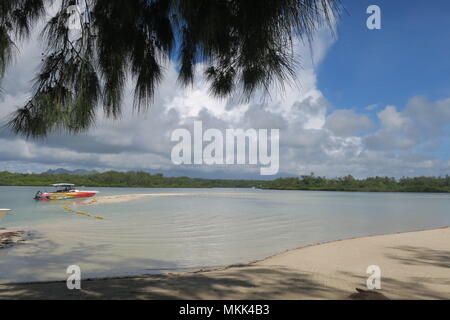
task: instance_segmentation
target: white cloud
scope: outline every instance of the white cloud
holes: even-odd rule
[[[405,129],[409,122],[409,119],[396,110],[396,106],[385,106],[387,107],[378,113],[378,117],[380,120],[383,130],[390,131],[396,131],[400,130]]]
[[[296,47],[303,55],[301,60],[303,68],[297,70],[298,79],[296,83],[286,84],[283,94],[272,89],[269,97],[257,96],[244,103],[235,97],[221,100],[212,98],[202,78],[198,76],[192,88],[184,89],[178,86],[176,80],[177,74],[175,66],[170,63],[166,69],[166,76],[157,91],[153,104],[147,113],[132,113],[132,95],[128,94],[125,99],[124,115],[120,121],[104,119],[100,111],[97,126],[84,134],[73,136],[55,134],[43,141],[27,141],[22,138],[12,136],[4,131],[0,135],[0,169],[24,171],[31,170],[38,171],[56,167],[128,170],[135,169],[165,170],[175,172],[214,174],[219,171],[221,177],[257,177],[260,169],[254,166],[175,166],[171,163],[170,154],[173,144],[169,138],[173,130],[180,127],[192,129],[193,120],[202,120],[204,128],[280,128],[280,172],[290,174],[308,174],[312,171],[321,175],[335,176],[351,174],[356,176],[379,175],[395,176],[428,174],[437,175],[448,173],[450,164],[448,160],[437,159],[425,153],[419,153],[414,148],[421,144],[439,144],[436,139],[444,137],[450,120],[450,99],[431,102],[422,97],[412,98],[402,111],[394,106],[386,106],[377,113],[379,124],[378,129],[366,113],[382,106],[361,107],[359,112],[347,109],[338,109],[329,114],[329,103],[317,86],[316,69],[335,40],[326,31],[320,31],[314,42],[312,53],[303,43],[297,43]],[[4,82],[6,95],[0,97],[1,123],[9,113],[28,99],[30,86],[28,80],[32,78],[39,60],[40,50],[35,39],[16,65],[9,70]]]
[[[357,114],[353,110],[345,109],[335,111],[327,117],[326,122],[326,127],[333,132],[337,136],[345,137],[354,136],[367,131],[373,128],[374,124],[367,115]]]
[[[371,135],[367,136],[365,140],[368,148],[383,150],[402,149],[410,149],[421,146],[426,148],[435,149],[440,144],[438,140],[445,138],[448,134],[450,122],[450,99],[444,99],[433,102],[427,101],[424,97],[418,96],[410,99],[405,108],[399,112],[395,106],[387,106],[377,114],[380,121],[380,126],[379,130]]]

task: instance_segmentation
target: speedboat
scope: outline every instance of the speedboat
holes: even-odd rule
[[[0,209],[0,220],[2,220],[11,210],[12,209]]]
[[[52,186],[56,188],[56,192],[44,192],[38,191],[33,199],[40,200],[63,200],[83,198],[89,198],[95,196],[99,191],[87,191],[79,190],[75,189],[75,184],[60,183],[58,184],[52,184]]]

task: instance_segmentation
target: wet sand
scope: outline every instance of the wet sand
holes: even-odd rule
[[[350,239],[308,246],[287,251],[250,264],[188,273],[177,273],[119,278],[82,280],[82,290],[68,290],[65,282],[47,282],[0,285],[0,298],[7,299],[386,299],[450,299],[450,227],[438,229]],[[366,288],[367,277],[366,268],[371,265],[378,265],[381,270],[381,289],[373,291]]]

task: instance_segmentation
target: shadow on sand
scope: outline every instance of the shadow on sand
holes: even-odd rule
[[[424,277],[414,275],[404,276],[400,280],[382,277],[382,289],[375,293],[368,292],[365,287],[367,277],[363,274],[357,275],[342,270],[332,275],[323,275],[277,266],[265,266],[254,264],[215,270],[176,274],[150,275],[134,277],[82,280],[82,290],[68,290],[65,282],[51,282],[8,284],[0,285],[0,299],[378,299],[397,298],[420,299],[449,299],[450,277],[444,278],[435,277],[434,274],[428,274]],[[390,248],[386,257],[398,267],[405,265],[415,265],[432,266],[437,273],[444,274],[449,270],[450,252],[445,250],[434,250],[423,247],[401,246]],[[128,260],[116,262],[121,264],[134,263]],[[326,283],[325,278],[334,280]],[[148,261],[153,265],[158,262]],[[352,288],[344,291],[343,287]],[[443,288],[441,292],[435,288]],[[111,264],[111,268],[118,267]]]
[[[314,281],[312,275],[285,269],[275,270],[269,267],[248,266],[221,270],[192,273],[159,275],[151,275],[139,277],[100,279],[86,280],[82,281],[82,290],[68,290],[65,282],[31,283],[0,285],[0,298],[17,299],[303,299],[325,299],[330,297],[328,289],[322,287],[318,282]],[[339,294],[344,298],[350,294],[342,291],[333,291],[334,295]]]

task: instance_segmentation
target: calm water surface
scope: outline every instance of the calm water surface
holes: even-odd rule
[[[31,231],[33,240],[10,248],[0,250],[0,282],[54,280],[67,279],[66,268],[74,263],[82,268],[82,278],[166,272],[242,263],[262,258],[287,249],[303,245],[351,237],[426,229],[450,225],[450,196],[445,194],[363,193],[253,190],[249,189],[154,189],[94,188],[101,192],[99,196],[145,193],[187,193],[191,195],[151,197],[120,203],[105,203],[87,206],[82,203],[70,201],[56,202],[35,202],[32,197],[39,187],[0,187],[0,207],[13,209],[12,213],[0,222],[0,228],[19,228]],[[100,220],[67,212],[63,209],[63,205],[104,217]]]

